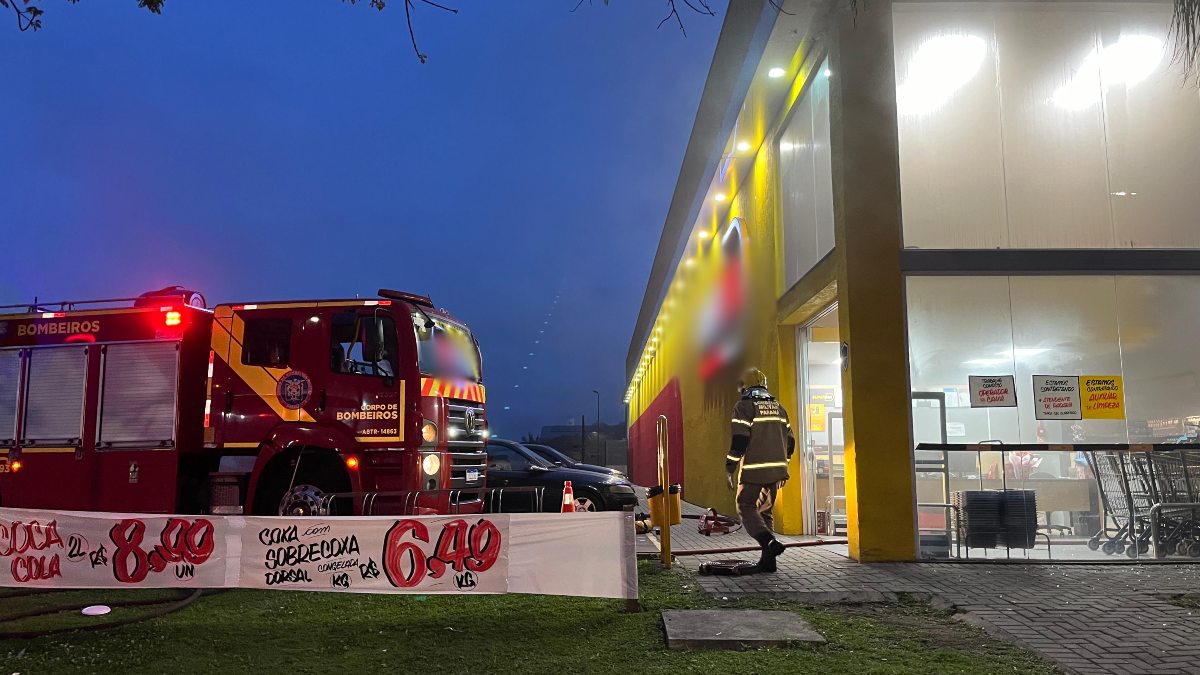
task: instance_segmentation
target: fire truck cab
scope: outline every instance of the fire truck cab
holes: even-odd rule
[[[0,315],[0,505],[18,507],[158,513],[239,513],[305,515],[474,512],[482,510],[487,429],[478,345],[468,329],[422,296],[381,289],[378,299],[221,304],[208,311],[200,294],[175,287],[124,300],[36,304],[20,314]]]

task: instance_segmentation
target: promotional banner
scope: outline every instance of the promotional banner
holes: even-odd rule
[[[481,514],[461,516],[299,518],[223,516],[169,516],[0,509],[0,587],[115,588],[241,588],[366,593],[525,593],[616,598],[637,598],[633,512],[520,514]]]
[[[428,517],[399,519],[361,518],[244,518],[247,531],[242,538],[241,588],[289,587],[302,590],[332,590],[374,593],[386,592],[443,593],[469,592],[482,593],[507,593],[509,515],[491,515],[472,517]]]
[[[17,510],[0,508],[0,586],[20,586],[47,585],[66,588],[132,587],[222,587],[226,585],[226,524],[222,518],[153,516]]]

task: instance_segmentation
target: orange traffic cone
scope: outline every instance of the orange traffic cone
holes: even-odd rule
[[[561,509],[562,513],[575,513],[575,505],[571,481],[564,481],[563,495]]]

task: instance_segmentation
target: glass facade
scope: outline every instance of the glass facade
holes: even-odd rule
[[[1199,248],[1200,234],[1193,215],[1200,210],[1200,192],[1195,188],[1200,169],[1200,97],[1171,59],[1170,3],[998,2],[897,3],[894,14],[895,56],[905,246],[912,248]]]
[[[907,282],[911,379],[913,391],[946,393],[950,443],[975,443],[992,440],[1007,443],[1170,443],[1195,433],[1185,419],[1200,416],[1200,354],[1192,345],[1200,330],[1200,276],[1094,276],[950,277],[910,277]],[[1125,419],[1036,420],[1033,375],[1122,376]],[[970,408],[968,380],[970,376],[1015,375],[1017,408]]]
[[[784,288],[790,288],[834,248],[834,224],[830,143],[829,70],[823,62],[814,71],[812,83],[794,107],[794,112],[780,136],[778,143],[781,183],[780,190],[783,212]]]
[[[1150,505],[1182,499],[1169,488],[1172,472],[1190,462],[1200,466],[1200,453],[1177,447],[1148,452],[1090,448],[1089,444],[1173,444],[1197,441],[1200,433],[1200,357],[1191,344],[1200,327],[1200,276],[1143,273],[1066,275],[1048,268],[1028,275],[908,276],[906,282],[913,443],[995,444],[990,447],[913,451],[921,556],[1081,559],[1176,554],[1178,542],[1152,534],[1151,521],[1182,523],[1178,514],[1151,516]],[[1200,240],[1194,214],[1200,211],[1200,95],[1170,58],[1170,2],[1056,2],[897,2],[893,16],[904,246],[911,249],[1198,249]],[[1038,444],[1041,448],[1005,448],[1016,444]],[[972,376],[997,378],[986,386]]]

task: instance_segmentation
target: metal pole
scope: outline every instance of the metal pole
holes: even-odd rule
[[[661,529],[661,545],[660,550],[662,566],[669,569],[672,565],[671,542],[671,508],[669,474],[669,453],[667,429],[667,419],[666,415],[660,415],[657,422],[659,472],[660,484],[662,488],[663,509],[662,509],[664,525]]]
[[[580,461],[586,463],[586,416],[581,414],[581,454]]]
[[[600,456],[600,399],[599,391],[594,389],[593,392],[596,396],[596,458],[599,462]]]

